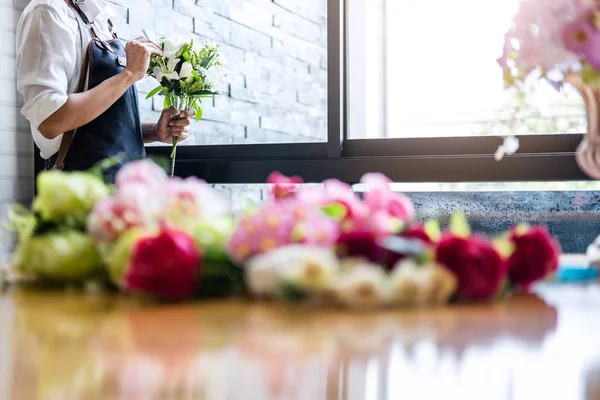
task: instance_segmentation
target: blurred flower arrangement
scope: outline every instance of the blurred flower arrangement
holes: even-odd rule
[[[217,82],[220,76],[220,70],[223,61],[216,44],[206,44],[200,48],[192,39],[184,40],[176,38],[163,38],[159,44],[163,51],[163,55],[152,55],[147,74],[158,81],[159,85],[148,94],[147,99],[159,94],[164,96],[164,109],[174,106],[179,111],[192,109],[196,110],[196,120],[201,119],[203,114],[201,106],[202,98],[210,98],[219,93],[216,88]],[[171,176],[175,175],[174,171],[177,143],[177,137],[174,137],[171,155]]]
[[[230,261],[225,245],[234,225],[227,201],[203,181],[193,178],[168,177],[164,169],[149,159],[128,164],[119,170],[114,187],[107,186],[96,174],[89,172],[73,172],[43,171],[37,177],[38,191],[30,211],[18,206],[11,211],[9,224],[19,235],[12,267],[22,277],[50,283],[79,283],[93,281],[112,285],[124,291],[169,301],[181,300],[197,296],[222,294],[240,289],[242,277],[241,269]]]
[[[170,301],[180,301],[199,296],[241,294],[253,297],[354,308],[435,306],[454,301],[491,301],[516,288],[524,289],[556,272],[560,247],[544,227],[518,225],[502,236],[493,239],[472,233],[464,216],[458,213],[452,217],[448,228],[442,231],[437,220],[420,223],[415,220],[415,210],[410,198],[391,190],[389,179],[380,173],[366,174],[361,181],[370,189],[360,198],[349,185],[336,180],[325,180],[323,190],[301,187],[302,178],[273,173],[268,180],[272,188],[270,198],[235,221],[226,200],[203,181],[169,177],[161,167],[148,159],[127,164],[118,173],[114,188],[108,187],[92,174],[81,172],[44,171],[38,177],[38,192],[31,210],[19,209],[11,215],[12,226],[20,234],[13,266],[19,273],[41,280],[65,282],[97,281],[110,283],[125,292]]]
[[[600,151],[600,102],[600,52],[597,47],[600,42],[600,3],[596,0],[559,0],[550,2],[541,0],[520,0],[517,12],[505,37],[502,55],[496,60],[502,69],[506,87],[522,90],[527,82],[531,80],[543,79],[560,91],[566,82],[574,87],[582,96],[585,102],[588,120],[588,134],[577,149],[577,161],[584,172],[596,179],[600,179],[600,159],[596,156]],[[498,153],[510,153],[506,142]]]

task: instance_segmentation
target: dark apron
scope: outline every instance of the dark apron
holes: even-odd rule
[[[72,132],[63,135],[63,142],[61,146],[63,153],[59,152],[54,158],[57,163],[56,168],[66,171],[85,170],[89,169],[101,161],[114,156],[120,156],[119,162],[104,171],[105,180],[109,183],[113,183],[115,175],[119,168],[127,162],[145,158],[145,151],[139,109],[137,88],[133,84],[115,103],[96,119]],[[83,22],[91,32],[93,39],[88,45],[87,54],[82,54],[82,73],[85,78],[86,68],[88,72],[87,90],[93,89],[104,81],[122,72],[124,68],[126,57],[125,49],[113,31],[114,40],[104,41],[99,38],[94,27],[77,5],[69,2],[69,5],[75,9]],[[70,144],[66,144],[70,137]],[[64,160],[61,164],[60,158]]]

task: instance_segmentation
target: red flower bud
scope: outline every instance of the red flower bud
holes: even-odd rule
[[[436,254],[437,260],[455,274],[458,280],[458,288],[456,294],[457,298],[475,300],[487,300],[491,298],[498,292],[507,272],[507,265],[493,246],[486,238],[474,235],[466,237],[459,237],[446,232],[437,246]]]
[[[544,278],[558,269],[559,255],[561,251],[559,243],[548,231],[545,227],[538,226],[524,229],[519,227],[512,229],[509,235],[509,240],[514,244],[514,250],[508,260],[509,276],[510,282],[526,289],[533,283]]]

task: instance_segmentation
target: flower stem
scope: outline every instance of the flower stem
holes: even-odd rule
[[[171,160],[171,177],[173,177],[175,169],[176,153],[178,141],[178,137],[173,137],[172,148],[170,156]],[[173,95],[171,100],[171,104],[176,107],[179,112],[184,111],[182,108],[187,109],[186,103],[186,99]],[[175,120],[179,119],[179,115],[172,118]]]

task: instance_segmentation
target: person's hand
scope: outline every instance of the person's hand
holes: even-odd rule
[[[195,110],[191,109],[186,111],[180,112],[174,107],[170,107],[170,108],[163,110],[160,118],[157,124],[156,133],[157,139],[161,142],[171,144],[173,143],[173,138],[178,136],[178,142],[180,142],[188,137],[191,123],[189,119],[195,115]],[[178,115],[179,115],[179,119],[173,119]]]
[[[140,37],[127,43],[125,48],[126,54],[126,64],[125,71],[127,71],[131,74],[134,81],[138,81],[144,78],[147,72],[150,60],[151,54],[162,54],[161,48],[149,39],[142,37]]]

